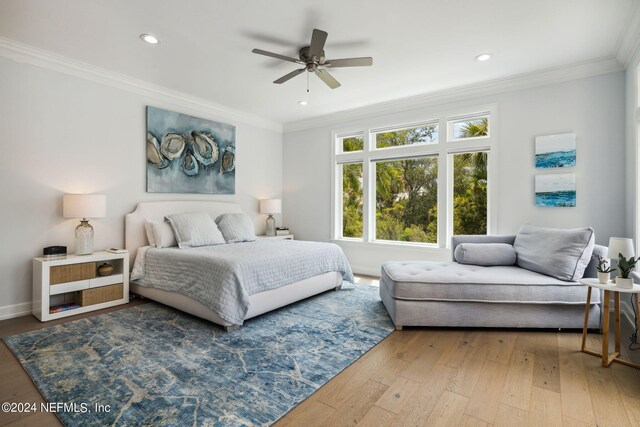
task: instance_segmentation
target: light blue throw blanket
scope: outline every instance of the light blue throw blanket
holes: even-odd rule
[[[144,247],[139,250],[131,277],[139,285],[152,287],[185,295],[209,307],[223,319],[233,324],[243,324],[249,307],[249,296],[286,285],[318,275],[334,271],[341,272],[344,280],[353,283],[354,279],[350,266],[341,248],[337,245],[329,243],[269,239],[252,242],[227,244],[185,249]]]

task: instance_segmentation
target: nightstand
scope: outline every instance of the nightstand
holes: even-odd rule
[[[288,240],[294,240],[294,235],[292,234],[288,234],[290,235],[270,236],[265,235],[261,235],[255,236],[259,239],[269,239]]]
[[[581,351],[588,354],[600,357],[602,366],[606,367],[610,366],[612,362],[617,362],[631,367],[640,368],[640,365],[619,358],[621,348],[620,325],[620,293],[633,294],[635,303],[633,308],[636,313],[640,310],[638,295],[640,292],[640,285],[633,283],[631,288],[625,288],[617,286],[611,282],[604,284],[599,283],[598,279],[587,278],[579,281],[588,287],[585,311],[585,316],[581,347]],[[603,303],[602,324],[602,349],[600,353],[585,348],[587,333],[587,329],[592,288],[600,289],[604,290]],[[614,292],[614,324],[615,350],[613,354],[609,354],[610,311],[610,293]],[[639,324],[635,326],[640,328],[640,316],[637,320]]]
[[[47,259],[42,257],[34,258],[33,263],[33,294],[32,311],[33,315],[43,322],[127,303],[129,302],[129,253],[114,254],[110,252],[102,251],[87,255],[69,255],[63,258]],[[107,276],[98,276],[98,267],[105,262],[113,266],[113,273]]]

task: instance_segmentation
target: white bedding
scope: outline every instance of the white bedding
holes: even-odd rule
[[[353,276],[347,260],[339,246],[329,243],[324,243],[274,239],[186,249],[170,248],[157,249],[147,246],[139,249],[131,277],[139,285],[152,287],[185,295],[207,306],[225,320],[233,324],[243,324],[249,307],[249,296],[261,292],[270,290],[322,274],[333,271],[341,272],[345,281],[353,282]]]

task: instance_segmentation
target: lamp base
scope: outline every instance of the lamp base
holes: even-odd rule
[[[75,243],[75,251],[76,255],[89,255],[93,253],[94,230],[87,219],[82,219],[80,225],[76,226],[75,233],[76,238]]]
[[[272,214],[269,214],[268,218],[266,220],[266,230],[265,234],[268,236],[275,236],[276,234],[275,223],[275,219]]]

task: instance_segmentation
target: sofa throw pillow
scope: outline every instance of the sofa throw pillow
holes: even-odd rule
[[[516,262],[516,251],[512,245],[504,243],[464,243],[457,245],[454,254],[454,260],[461,264],[467,264],[483,266],[501,266],[514,265]]]
[[[227,243],[246,242],[255,241],[256,239],[253,222],[245,213],[228,213],[218,216],[215,221],[223,236]]]
[[[184,213],[180,214],[167,215],[166,220],[170,223],[175,235],[179,248],[186,248],[206,246],[222,244],[226,243],[224,238],[217,226],[209,214],[205,213]]]
[[[545,228],[528,225],[523,225],[517,235],[513,245],[517,254],[517,266],[566,281],[576,281],[583,277],[584,272],[590,260],[594,245],[594,232],[591,227],[578,229],[561,229]]]
[[[147,220],[152,233],[152,237],[150,239],[148,235],[148,238],[151,245],[153,239],[153,246],[160,248],[174,247],[178,245],[175,238],[174,232],[170,224],[164,221],[151,220]]]

